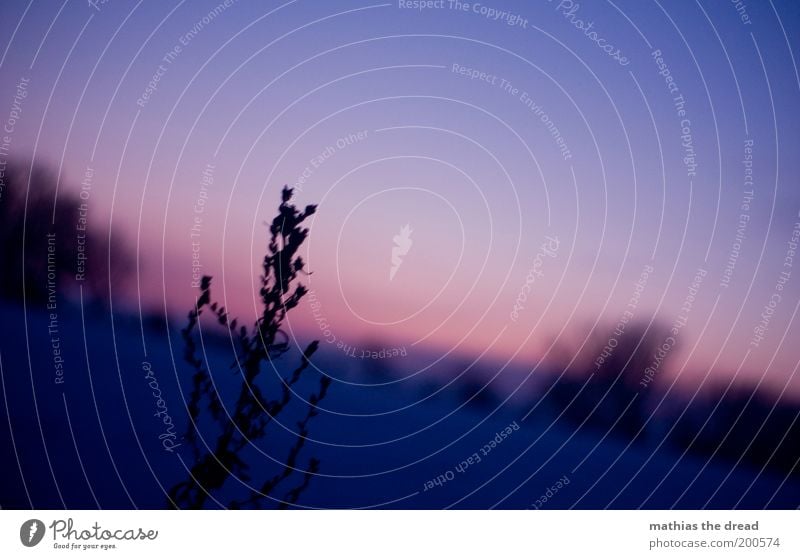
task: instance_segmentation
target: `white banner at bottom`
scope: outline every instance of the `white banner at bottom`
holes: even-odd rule
[[[637,557],[800,557],[799,511],[48,511],[4,511],[0,511],[0,557],[105,557],[117,559],[196,554],[201,557],[230,556],[258,553],[262,557],[404,558],[415,557],[562,557],[566,556]]]

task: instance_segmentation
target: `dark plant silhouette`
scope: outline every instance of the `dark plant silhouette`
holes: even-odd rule
[[[305,273],[305,264],[297,252],[309,233],[301,224],[316,211],[316,206],[310,205],[300,212],[290,202],[293,189],[284,186],[278,214],[269,226],[269,242],[264,260],[259,293],[262,305],[261,315],[250,330],[230,318],[224,307],[212,302],[210,293],[211,277],[202,277],[199,297],[194,308],[188,313],[188,324],[182,331],[185,347],[184,358],[194,368],[193,387],[188,405],[190,420],[185,438],[193,449],[194,461],[189,478],[173,487],[170,492],[171,506],[183,508],[201,508],[211,494],[220,489],[231,476],[249,480],[249,466],[242,458],[242,452],[250,443],[262,439],[269,424],[290,402],[293,385],[298,382],[318,347],[318,342],[314,341],[305,349],[299,365],[282,383],[281,393],[272,400],[255,384],[263,363],[268,363],[288,350],[288,339],[281,327],[288,312],[298,304],[308,290],[297,281],[299,275]],[[226,328],[238,345],[237,361],[242,377],[238,398],[231,409],[226,409],[203,362],[198,355],[194,337],[201,315],[208,310],[220,325]],[[230,508],[259,507],[280,488],[298,467],[299,456],[308,435],[308,424],[317,413],[316,406],[325,396],[331,381],[329,377],[322,375],[318,391],[308,398],[308,408],[296,425],[297,437],[288,452],[283,469],[242,500],[226,503]],[[312,457],[303,471],[302,477],[293,487],[285,489],[281,498],[272,497],[281,509],[295,503],[319,468],[319,461]],[[219,433],[213,447],[202,447],[198,438],[198,426],[201,416],[210,416],[212,423],[217,425]]]

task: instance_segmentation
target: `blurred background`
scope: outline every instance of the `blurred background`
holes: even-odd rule
[[[264,363],[259,389],[278,396],[311,340],[320,342],[281,416],[237,454],[250,465],[248,479],[232,474],[203,506],[230,506],[270,477],[288,471],[304,489],[292,506],[423,508],[795,508],[800,506],[800,348],[797,344],[800,278],[794,270],[800,233],[797,37],[800,7],[788,0],[750,5],[725,2],[437,2],[98,2],[29,2],[0,5],[0,247],[0,372],[6,420],[0,422],[4,476],[0,504],[6,508],[162,508],[170,505],[167,493],[198,463],[186,439],[194,374],[181,330],[201,293],[201,277],[212,276],[214,301],[249,328],[262,316],[261,267],[284,184],[293,189],[293,203],[317,205],[299,252],[306,265],[298,280],[309,290],[282,323],[287,352]],[[206,313],[195,334],[201,361],[227,414],[243,379],[236,336]],[[215,425],[202,423],[197,431],[213,455]],[[310,401],[322,377],[333,380],[323,401]],[[306,434],[298,425],[309,407],[317,410]],[[280,506],[283,492],[260,499],[260,506]]]

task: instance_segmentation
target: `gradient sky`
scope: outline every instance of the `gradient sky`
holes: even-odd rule
[[[311,285],[335,339],[358,345],[371,338],[390,345],[495,355],[530,362],[552,358],[551,344],[580,344],[597,327],[602,333],[618,321],[645,265],[654,266],[634,319],[669,324],[678,316],[698,267],[708,271],[671,359],[671,371],[696,383],[710,369],[716,382],[734,375],[800,393],[797,310],[800,299],[800,270],[793,271],[758,348],[749,343],[776,286],[800,208],[797,36],[800,5],[789,1],[747,5],[748,25],[731,2],[584,2],[571,17],[554,2],[491,2],[468,8],[403,9],[398,2],[234,2],[198,28],[220,2],[111,2],[104,4],[32,2],[4,3],[1,8],[0,116],[5,120],[20,78],[30,78],[29,92],[12,134],[11,159],[46,164],[59,171],[64,188],[76,190],[88,167],[94,170],[89,220],[97,226],[113,225],[139,252],[143,305],[183,312],[191,303],[191,223],[201,215],[200,259],[205,273],[216,276],[217,294],[239,315],[252,317],[259,262],[265,243],[264,221],[272,218],[282,184],[299,185],[297,203],[320,203],[307,250]],[[728,288],[719,285],[741,221],[746,139],[753,142],[754,194],[742,245]],[[539,258],[541,271],[516,322],[509,315],[547,236],[559,238],[557,254]],[[680,117],[652,54],[658,48],[686,102],[686,117]],[[413,244],[393,279],[389,279],[393,238],[408,223]],[[595,31],[630,61],[621,66],[568,18],[594,22]],[[681,118],[688,118],[698,170],[688,177],[681,137]],[[321,335],[307,302],[296,313],[291,326],[306,335]],[[195,210],[207,166],[214,168],[202,215]],[[518,15],[525,24],[509,25],[481,10],[481,6]],[[566,161],[542,115],[556,126],[571,155]],[[486,73],[487,80],[473,79],[452,70],[454,64]],[[157,86],[145,103],[141,95],[157,73]],[[177,44],[183,48],[170,62],[163,59]]]

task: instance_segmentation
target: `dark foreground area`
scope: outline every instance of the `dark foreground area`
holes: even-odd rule
[[[559,411],[554,402],[570,388],[557,388],[545,399],[521,388],[514,396],[475,388],[463,380],[449,384],[431,372],[425,380],[399,382],[371,360],[354,360],[323,347],[313,362],[335,379],[296,461],[297,471],[283,481],[286,492],[297,486],[310,456],[319,460],[319,469],[297,501],[297,507],[480,508],[797,508],[800,504],[800,478],[775,467],[757,467],[746,459],[734,460],[723,451],[714,456],[676,445],[663,420],[643,436],[626,438],[619,429]],[[65,303],[59,305],[55,323],[47,310],[38,308],[25,313],[19,304],[3,304],[0,332],[4,421],[0,422],[3,479],[0,502],[3,508],[166,508],[168,490],[186,476],[194,458],[183,438],[191,372],[183,361],[179,330],[154,319],[114,318],[102,307],[83,308]],[[251,480],[231,480],[205,506],[230,506],[262,478],[280,474],[296,439],[295,428],[307,405],[296,397],[283,416],[271,424],[264,439],[241,454],[252,465]],[[223,401],[232,396],[238,380],[227,339],[208,335],[202,348]],[[276,372],[284,373],[296,363],[296,350],[275,361]],[[263,391],[281,390],[274,371],[264,375]],[[318,376],[295,384],[297,395],[310,394]],[[266,500],[259,505],[270,509],[278,502]],[[397,361],[392,367],[400,371],[404,363]],[[524,417],[539,402],[536,412]]]

